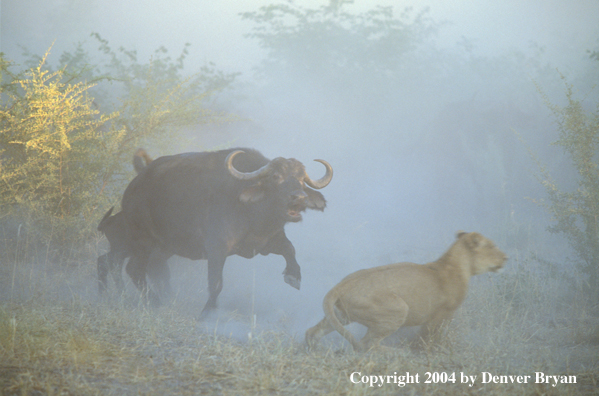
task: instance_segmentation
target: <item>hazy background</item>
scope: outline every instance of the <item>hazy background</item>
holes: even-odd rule
[[[569,252],[562,238],[545,232],[551,218],[528,198],[544,198],[544,190],[534,177],[537,168],[515,133],[520,134],[563,186],[572,185],[574,174],[566,157],[550,143],[558,137],[552,117],[535,87],[535,80],[553,102],[564,104],[562,73],[587,105],[596,104],[599,62],[589,59],[588,50],[599,50],[599,2],[591,0],[479,1],[358,1],[342,9],[358,15],[380,5],[391,6],[398,19],[406,7],[413,7],[404,22],[410,25],[422,11],[434,30],[400,56],[393,51],[377,55],[369,64],[366,53],[346,57],[359,65],[332,65],[330,50],[323,59],[307,47],[328,48],[316,37],[287,58],[288,64],[263,63],[268,53],[255,38],[246,37],[258,24],[240,17],[241,12],[256,12],[261,6],[285,2],[237,0],[206,2],[183,1],[3,0],[1,4],[1,51],[19,63],[24,48],[40,56],[53,44],[50,63],[79,42],[87,42],[94,51],[98,45],[89,36],[96,31],[115,48],[137,49],[139,61],[148,60],[155,49],[164,45],[174,56],[191,42],[185,70],[192,73],[210,62],[226,73],[241,73],[231,88],[220,94],[212,106],[240,116],[243,120],[225,125],[208,125],[189,132],[196,137],[190,151],[235,145],[255,147],[268,157],[294,157],[305,163],[312,178],[320,178],[325,169],[311,159],[322,158],[332,163],[335,173],[332,183],[322,191],[329,203],[324,213],[307,213],[302,224],[289,224],[285,230],[295,246],[303,277],[299,293],[282,282],[283,257],[229,258],[225,267],[225,283],[220,298],[222,310],[257,313],[258,322],[282,322],[298,335],[321,318],[321,298],[340,278],[357,269],[406,260],[424,262],[437,258],[451,243],[457,230],[478,231],[495,240],[515,261],[530,253],[569,269]],[[179,298],[197,295],[196,287],[202,288],[201,301],[195,303],[199,311],[206,297],[204,263],[171,265],[175,282],[179,283]],[[301,1],[304,9],[317,9],[330,3],[325,1]],[[359,47],[350,41],[340,42],[340,51]],[[192,283],[187,271],[197,272],[197,283]],[[388,58],[392,66],[382,66]]]
[[[90,32],[98,32],[113,44],[137,49],[141,55],[148,55],[161,44],[173,52],[187,42],[193,44],[190,65],[211,61],[224,70],[249,72],[263,56],[256,43],[242,38],[252,25],[239,18],[239,12],[253,11],[262,6],[279,2],[266,0],[226,0],[210,2],[182,1],[154,1],[142,4],[137,1],[127,0],[111,2],[66,0],[60,1],[28,0],[3,0],[1,4],[2,20],[2,51],[12,56],[20,55],[17,45],[22,45],[37,53],[44,53],[54,41],[56,54],[71,47],[74,42],[86,40]],[[360,12],[377,5],[391,5],[399,13],[408,6],[418,11],[427,8],[435,21],[447,21],[451,24],[444,27],[437,39],[444,46],[452,47],[463,37],[474,42],[477,52],[486,55],[494,55],[515,49],[528,50],[531,42],[546,47],[557,66],[564,66],[571,51],[583,50],[597,45],[597,18],[599,14],[599,3],[595,0],[580,0],[565,2],[559,0],[503,1],[457,1],[429,0],[419,1],[357,0],[347,8]],[[304,0],[300,4],[308,8],[316,8],[329,3],[321,0]]]

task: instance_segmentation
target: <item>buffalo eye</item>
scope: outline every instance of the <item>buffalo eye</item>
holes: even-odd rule
[[[278,184],[281,184],[284,180],[283,176],[279,173],[274,173],[271,175],[271,179],[274,183]]]

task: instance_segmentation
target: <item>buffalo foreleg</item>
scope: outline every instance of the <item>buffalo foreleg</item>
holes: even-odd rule
[[[286,236],[283,230],[281,230],[269,240],[268,244],[261,250],[261,254],[266,255],[271,253],[280,255],[284,257],[286,261],[286,266],[283,272],[285,282],[291,286],[299,290],[301,283],[301,268],[297,262],[295,249],[293,245]]]
[[[201,313],[200,317],[203,318],[211,311],[217,308],[217,299],[223,287],[223,269],[226,258],[226,254],[208,254],[208,280],[209,298]]]

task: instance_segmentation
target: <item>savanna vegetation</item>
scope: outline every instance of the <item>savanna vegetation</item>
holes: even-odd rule
[[[515,89],[517,98],[530,77],[516,77],[507,84],[501,73],[533,64],[540,98],[544,99],[558,128],[557,148],[563,149],[567,170],[555,176],[556,165],[526,133],[531,124],[524,121],[517,125],[539,167],[537,176],[548,195],[534,198],[553,216],[549,232],[565,236],[572,250],[565,263],[546,255],[541,246],[529,244],[530,232],[509,210],[520,190],[515,180],[525,169],[501,135],[513,135],[511,128],[485,124],[486,114],[478,111],[475,132],[463,125],[472,119],[432,101],[426,111],[453,135],[441,138],[442,148],[455,150],[454,162],[443,161],[442,149],[426,154],[438,162],[440,192],[451,196],[442,167],[462,177],[459,187],[481,201],[480,218],[497,220],[497,244],[511,256],[504,273],[484,276],[472,283],[469,294],[440,343],[422,351],[410,348],[411,331],[401,331],[384,342],[384,349],[355,354],[338,335],[329,335],[317,349],[306,351],[302,331],[316,323],[289,325],[297,312],[279,312],[276,323],[265,323],[254,305],[255,288],[230,309],[225,304],[217,321],[200,322],[195,319],[206,295],[204,263],[178,263],[172,267],[175,296],[160,308],[147,308],[131,284],[123,296],[97,297],[96,257],[105,252],[105,243],[95,230],[99,219],[110,206],[117,205],[123,190],[134,174],[130,164],[133,152],[139,145],[164,152],[184,150],[188,139],[202,139],[188,132],[201,124],[231,119],[212,101],[219,91],[232,85],[238,75],[223,73],[212,64],[190,75],[184,67],[188,46],[173,60],[165,48],[159,48],[147,62],[139,60],[136,51],[112,48],[99,34],[91,35],[99,50],[95,54],[82,44],[54,59],[51,50],[45,55],[30,54],[26,63],[19,66],[0,53],[0,393],[8,395],[241,394],[422,394],[565,395],[596,394],[599,387],[599,269],[599,101],[596,88],[585,86],[582,96],[572,82],[565,84],[565,105],[556,105],[548,91],[548,66],[537,59],[515,56],[474,57],[467,39],[462,43],[466,55],[454,56],[426,46],[443,25],[410,10],[396,16],[391,8],[379,7],[357,14],[346,11],[347,0],[311,10],[291,1],[264,7],[240,16],[255,25],[248,38],[257,40],[269,54],[258,69],[263,89],[273,89],[275,98],[290,88],[280,82],[293,75],[303,82],[316,80],[326,99],[366,131],[353,139],[380,147],[380,153],[417,151],[439,139],[430,132],[411,134],[399,126],[393,138],[373,133],[373,118],[399,125],[412,109],[410,94],[415,88],[428,92],[466,76],[473,85],[484,83],[481,102]],[[350,381],[372,375],[399,376],[418,373],[418,383],[374,385]],[[321,261],[339,253],[322,251],[303,257],[302,266],[326,271]],[[526,109],[505,108],[504,114],[527,120]],[[310,84],[297,84],[293,94],[310,97]],[[505,377],[506,383],[483,382],[483,373]],[[527,383],[511,383],[508,376],[531,376]],[[536,372],[551,377],[549,382],[535,383]],[[350,228],[336,232],[336,241],[343,241]],[[461,383],[461,375],[477,376],[473,383]],[[366,266],[357,255],[348,266]],[[438,374],[427,384],[426,372]],[[592,61],[599,60],[596,51],[588,53]],[[576,384],[559,382],[576,376]],[[357,155],[346,162],[365,161]],[[343,101],[347,97],[365,100]]]
[[[553,103],[544,95],[545,102],[552,112],[559,131],[559,138],[553,144],[560,147],[566,155],[572,167],[576,172],[575,187],[569,190],[561,186],[551,175],[537,156],[532,153],[539,166],[538,178],[547,191],[548,200],[539,202],[551,213],[554,223],[548,230],[553,233],[564,234],[575,255],[575,261],[584,275],[584,291],[589,303],[599,310],[599,228],[599,101],[589,104],[595,108],[587,111],[587,104],[581,99],[576,98],[572,85],[566,82],[565,86],[566,106],[560,106]]]
[[[28,62],[31,66],[21,70],[3,55],[1,61],[0,160],[2,189],[0,195],[0,213],[5,225],[20,224],[30,240],[44,244],[52,254],[52,259],[61,259],[75,252],[96,233],[89,223],[97,223],[108,206],[116,204],[132,175],[129,167],[134,150],[141,145],[175,149],[175,141],[182,147],[182,139],[172,138],[183,128],[224,119],[224,115],[210,108],[207,99],[216,91],[229,85],[235,77],[207,67],[190,76],[182,74],[187,48],[175,59],[171,59],[165,48],[159,48],[147,63],[139,63],[135,52],[122,49],[114,50],[97,33],[92,36],[99,45],[99,54],[91,54],[79,44],[74,51],[62,54],[55,67],[48,65],[49,52],[42,57],[31,55]]]

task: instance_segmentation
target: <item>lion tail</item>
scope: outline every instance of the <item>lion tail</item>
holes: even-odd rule
[[[326,295],[323,301],[323,309],[326,317],[330,325],[347,340],[350,342],[355,351],[360,351],[360,345],[355,338],[344,326],[339,320],[335,313],[335,306],[339,298],[336,292],[335,287],[326,294]]]

